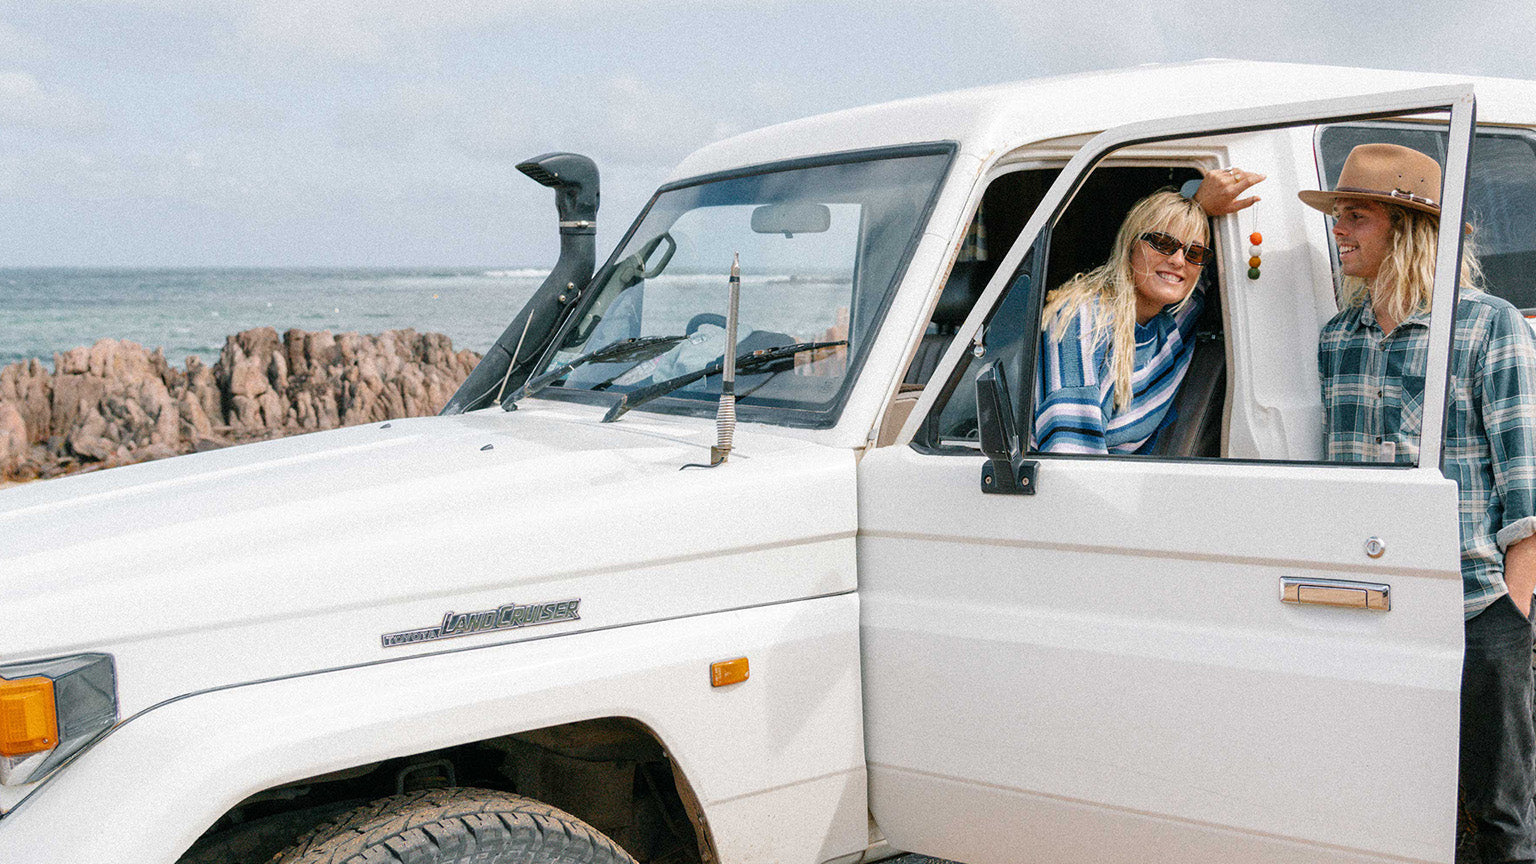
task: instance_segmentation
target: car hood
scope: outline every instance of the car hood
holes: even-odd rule
[[[0,628],[0,658],[22,659],[100,650],[116,655],[126,712],[199,689],[434,651],[610,627],[852,590],[855,528],[854,454],[755,426],[739,427],[731,461],[714,469],[681,469],[707,460],[714,426],[706,420],[647,415],[603,425],[592,407],[532,400],[520,410],[376,423],[0,490],[0,606],[13,626]],[[576,615],[534,626],[486,630],[449,642],[434,639],[385,647],[385,634],[432,628],[447,615],[577,599]]]

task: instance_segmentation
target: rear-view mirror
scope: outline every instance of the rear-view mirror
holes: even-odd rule
[[[782,233],[786,238],[798,233],[819,233],[827,231],[830,226],[830,208],[823,204],[805,203],[786,203],[758,206],[751,213],[751,228],[755,233],[766,234]]]

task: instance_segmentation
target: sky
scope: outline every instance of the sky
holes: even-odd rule
[[[547,2],[464,0],[0,0],[0,266],[192,267],[227,266],[548,266],[558,252],[552,193],[515,171],[517,161],[562,149],[592,156],[603,174],[598,252],[605,254],[674,165],[694,149],[741,131],[847,107],[1032,77],[1219,56],[1536,79],[1536,3],[1530,0],[1342,3],[1320,0],[1253,3],[1123,0],[1004,2],[629,0]]]

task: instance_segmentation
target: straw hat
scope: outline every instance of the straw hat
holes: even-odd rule
[[[1335,199],[1346,198],[1376,200],[1436,215],[1440,214],[1441,168],[1434,158],[1404,146],[1382,143],[1356,145],[1348,155],[1333,191],[1300,191],[1297,196],[1309,207],[1331,214]]]

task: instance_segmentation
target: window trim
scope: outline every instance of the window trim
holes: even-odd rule
[[[1220,166],[1220,157],[1213,148],[1205,152],[1177,153],[1136,154],[1118,159],[1113,152],[1107,154],[1082,174],[1084,180],[1100,169],[1181,169],[1209,170]],[[987,191],[995,181],[1006,175],[1028,170],[1055,170],[1059,173],[1067,166],[1063,160],[1048,156],[1001,163],[988,177],[965,224],[966,231],[976,217]],[[1056,225],[1061,214],[1072,206],[1071,199],[1043,228],[1025,259],[1030,262],[1029,274],[1033,283],[1040,283],[1048,269]],[[929,419],[925,417],[909,445],[919,452],[935,455],[967,455],[980,452],[967,444],[932,440]],[[940,413],[961,385],[971,361],[962,359],[950,377],[961,380],[939,384],[940,389],[950,391],[937,401],[929,414]],[[1206,462],[1227,457],[1155,457],[1138,454],[1105,454],[1112,457],[1156,458],[1165,461],[1185,461]],[[1037,334],[1045,295],[1033,287],[1030,308]],[[1225,266],[1227,253],[1220,242],[1216,242],[1216,269]],[[1031,375],[1037,361],[1038,343],[1026,347]],[[1097,454],[1049,454],[1035,453],[1025,450],[1025,457],[1071,455],[1106,458]],[[1231,311],[1224,306],[1222,311],[1224,330]],[[988,314],[984,329],[997,310],[995,306]],[[1083,184],[1077,183],[1073,198]],[[1230,376],[1226,390],[1232,390]],[[1221,286],[1218,276],[1214,281]],[[1219,235],[1213,229],[1213,238]],[[1002,297],[996,306],[1001,307]]]

